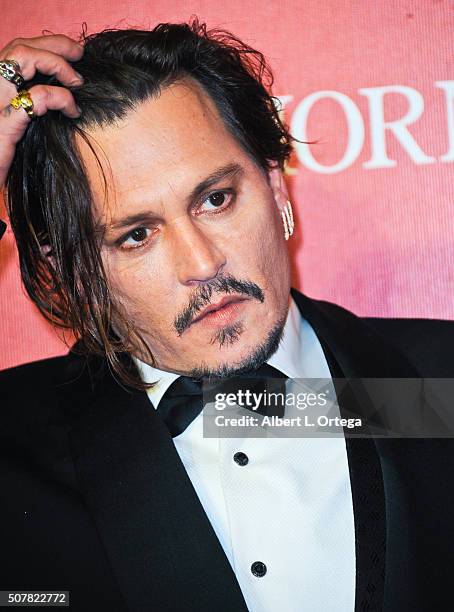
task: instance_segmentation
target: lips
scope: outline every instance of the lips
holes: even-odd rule
[[[220,311],[227,306],[231,304],[238,303],[245,301],[247,298],[236,296],[226,296],[216,304],[212,304],[207,307],[201,311],[197,317],[192,321],[191,325],[204,319],[208,314]]]

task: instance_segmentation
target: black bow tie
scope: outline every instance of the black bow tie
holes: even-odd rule
[[[166,424],[172,437],[180,435],[203,409],[203,380],[180,375],[169,387],[157,407],[157,413]],[[268,379],[281,379],[278,389],[275,385],[271,390],[285,392],[285,382],[287,378],[282,372],[267,364],[263,364],[260,368],[246,372],[240,376],[229,379],[218,379],[213,383],[209,382],[210,392],[224,392],[231,393],[239,390],[265,388],[270,392]],[[284,413],[284,408],[280,406],[273,407],[267,406],[260,406],[256,412],[270,416],[274,415],[282,417]]]

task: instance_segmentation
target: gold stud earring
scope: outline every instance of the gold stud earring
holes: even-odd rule
[[[292,235],[294,231],[294,221],[292,208],[291,203],[288,199],[286,204],[281,211],[281,215],[284,227],[284,234],[285,240],[288,240]]]

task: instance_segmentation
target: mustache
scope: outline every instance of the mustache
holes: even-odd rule
[[[188,306],[181,311],[174,320],[174,326],[179,336],[190,326],[193,320],[203,308],[210,304],[212,296],[221,293],[234,294],[251,297],[263,303],[265,298],[263,290],[255,283],[245,280],[239,280],[230,275],[226,275],[207,282],[197,288],[191,298]]]

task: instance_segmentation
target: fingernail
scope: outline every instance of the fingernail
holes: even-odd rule
[[[78,80],[82,83],[84,82],[84,80],[83,76],[76,72],[77,73],[75,73]]]
[[[80,116],[82,113],[82,111],[80,107],[76,105],[76,108],[79,113]]]

